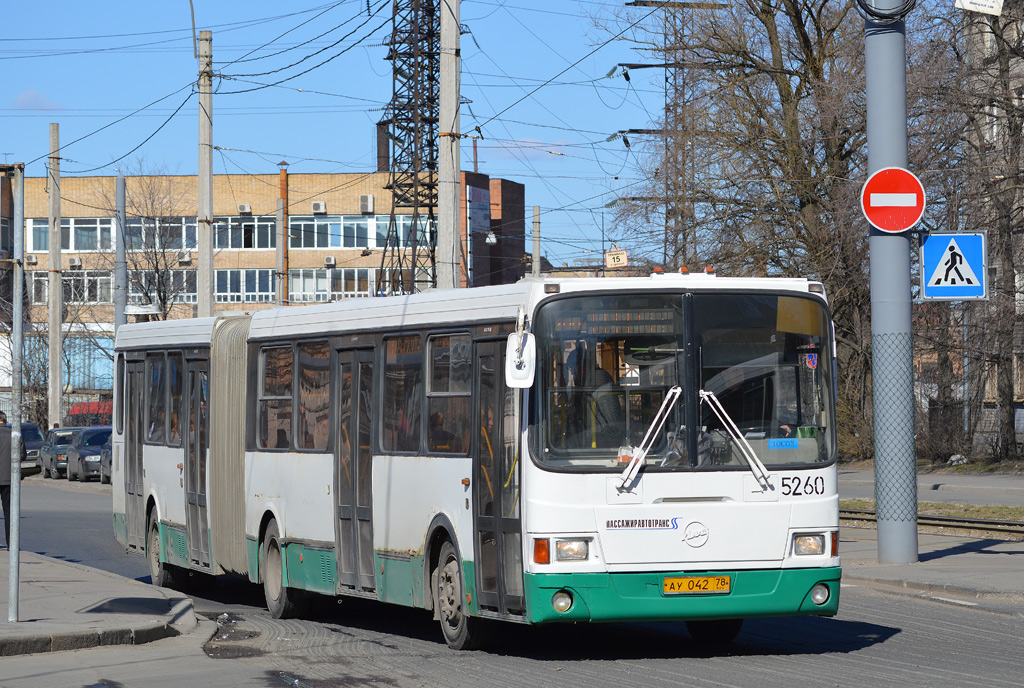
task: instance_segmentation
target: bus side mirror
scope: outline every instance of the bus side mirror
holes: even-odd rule
[[[536,362],[536,342],[533,334],[524,332],[517,332],[509,335],[507,342],[505,365],[505,372],[506,386],[510,388],[528,388],[532,386],[534,381]]]

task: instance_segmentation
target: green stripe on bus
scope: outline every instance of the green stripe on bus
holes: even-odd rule
[[[333,596],[336,592],[336,566],[334,550],[311,549],[300,543],[284,543],[285,575],[284,584],[289,587],[301,589]]]
[[[161,561],[187,569],[190,565],[187,543],[187,536],[184,528],[161,523],[158,527],[160,532],[161,546]]]
[[[116,541],[123,546],[127,547],[127,528],[126,515],[123,513],[113,513],[113,527]]]
[[[731,592],[724,594],[671,595],[662,593],[662,579],[671,576],[694,575],[694,572],[625,573],[525,574],[529,622],[538,623],[587,621],[592,622],[659,621],[803,615],[807,614],[832,616],[837,613],[840,588],[841,568],[831,568],[768,570],[724,570],[699,573],[703,575],[727,575],[731,577]],[[551,597],[560,590],[569,591],[574,601],[569,610],[563,613],[556,612],[551,605]],[[823,605],[816,605],[810,599],[811,588],[820,581],[830,589],[829,600]]]

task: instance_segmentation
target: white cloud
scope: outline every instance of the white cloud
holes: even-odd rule
[[[14,109],[27,110],[61,110],[65,108],[62,105],[49,99],[46,95],[33,88],[29,88],[20,93],[14,100],[13,105]]]

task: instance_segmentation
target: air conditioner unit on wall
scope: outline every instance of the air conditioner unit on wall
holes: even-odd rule
[[[361,194],[359,197],[359,211],[363,214],[370,214],[374,213],[374,196],[371,194]]]
[[[191,264],[192,260],[191,252],[186,250],[182,250],[177,252],[177,260],[180,265],[186,265]]]
[[[237,210],[239,214],[251,214],[251,204],[237,204]]]
[[[81,258],[77,257],[68,257],[68,267],[71,269],[80,269],[82,266],[82,262]]]
[[[312,212],[315,214],[326,214],[327,210],[325,202],[321,201],[312,201]]]
[[[38,259],[36,255],[32,254],[27,254],[25,257],[25,263],[28,265],[38,265]]]
[[[331,268],[336,266],[336,260],[334,256],[325,256],[324,263],[325,267]]]

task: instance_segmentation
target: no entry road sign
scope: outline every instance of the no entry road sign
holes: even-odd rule
[[[914,226],[922,218],[925,207],[925,191],[919,179],[911,172],[903,168],[892,167],[879,170],[870,176],[862,189],[861,204],[864,215],[873,226],[882,231],[892,233],[904,232]]]

